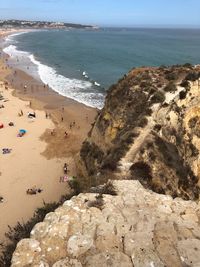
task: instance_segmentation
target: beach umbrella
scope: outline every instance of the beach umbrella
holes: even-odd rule
[[[26,130],[22,129],[20,129],[19,132],[23,134],[27,133],[26,132]]]

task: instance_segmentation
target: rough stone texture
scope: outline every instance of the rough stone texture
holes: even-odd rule
[[[31,233],[31,238],[22,240],[19,242],[12,258],[12,267],[23,267],[27,266],[42,267],[80,267],[84,266],[89,267],[102,267],[106,266],[121,267],[165,267],[177,267],[181,266],[200,267],[200,204],[192,201],[185,201],[178,198],[173,200],[170,196],[160,195],[147,190],[137,181],[127,181],[114,181],[114,185],[117,192],[117,196],[103,195],[104,205],[101,209],[94,207],[89,207],[88,203],[95,200],[96,194],[81,194],[66,202],[54,212],[47,214],[43,222],[36,224]]]
[[[158,67],[154,68],[150,67],[136,68],[130,71],[115,84],[111,86],[107,92],[104,108],[98,114],[91,130],[80,151],[80,159],[78,163],[78,171],[81,177],[85,177],[81,185],[83,187],[91,184],[101,184],[105,182],[105,176],[114,179],[134,179],[138,180],[147,188],[155,192],[182,198],[186,200],[197,200],[200,195],[200,163],[199,159],[200,151],[200,74],[200,65],[196,66],[191,66],[187,64],[182,66]]]

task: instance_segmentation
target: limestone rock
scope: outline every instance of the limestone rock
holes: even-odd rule
[[[19,267],[33,264],[34,258],[38,256],[41,251],[40,242],[36,241],[38,240],[30,239],[22,239],[18,244],[16,249],[16,253],[14,253],[12,260],[12,266],[15,267],[19,266]],[[22,252],[24,253],[19,253]]]
[[[72,255],[72,257],[78,257],[83,254],[90,249],[93,245],[93,239],[89,236],[78,234],[79,235],[74,235],[69,238],[68,243],[67,250],[70,255]]]
[[[12,267],[51,267],[49,266],[58,267],[101,267],[105,266],[114,267],[156,267],[188,266],[193,267],[199,267],[200,259],[200,229],[199,218],[200,204],[192,201],[185,201],[178,198],[173,200],[172,197],[157,194],[145,189],[138,181],[133,181],[129,180],[123,181],[113,181],[114,186],[118,192],[118,196],[103,195],[104,205],[102,209],[87,206],[88,201],[93,202],[96,198],[96,194],[92,193],[79,195],[66,202],[52,213],[46,216],[44,222],[35,225],[32,231],[30,239],[21,240],[18,244],[12,259]]]
[[[55,263],[52,267],[82,267],[82,265],[78,260],[74,259],[65,258],[64,260],[61,260]]]
[[[91,256],[86,259],[86,266],[89,267],[101,267],[105,266],[122,267],[133,267],[130,257],[129,257],[121,252],[110,252],[112,253],[106,252]]]
[[[156,267],[165,267],[165,266],[161,261],[155,251],[151,251],[153,250],[147,248],[143,249],[140,248],[135,250],[131,257],[134,265],[134,267],[144,267],[142,266],[149,267],[153,266]]]

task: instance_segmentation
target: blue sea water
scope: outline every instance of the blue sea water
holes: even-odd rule
[[[33,31],[25,34],[19,34],[7,37],[4,51],[10,55],[12,64],[13,64],[38,77],[44,82],[50,85],[52,89],[65,96],[70,97],[78,101],[90,106],[101,108],[103,103],[106,92],[110,85],[114,83],[123,75],[128,72],[131,68],[141,66],[153,66],[179,64],[188,62],[194,64],[200,64],[200,29],[138,29],[107,28],[98,30],[50,30]]]

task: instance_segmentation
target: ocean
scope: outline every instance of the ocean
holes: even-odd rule
[[[54,90],[60,94],[71,98],[92,107],[102,108],[107,89],[133,67],[144,66],[154,66],[190,63],[195,64],[200,64],[200,29],[141,29],[111,28],[104,28],[97,30],[41,30],[15,34],[7,37],[4,42],[4,52],[10,55],[9,63],[16,67],[25,71],[47,84]]]

